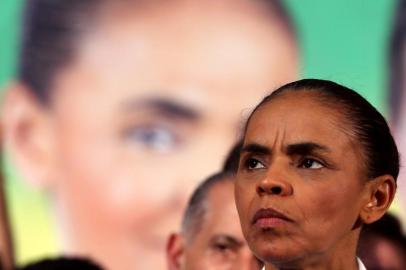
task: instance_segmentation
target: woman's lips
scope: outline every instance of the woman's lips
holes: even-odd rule
[[[274,209],[270,208],[265,208],[267,209],[261,209],[257,211],[252,220],[252,224],[262,229],[271,228],[287,224],[293,222],[293,220],[287,217],[287,216],[280,212]]]

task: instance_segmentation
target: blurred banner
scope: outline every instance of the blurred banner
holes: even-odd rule
[[[18,51],[21,46],[19,35],[22,0],[1,0],[0,5],[0,88],[16,93],[7,97],[6,111],[13,115],[6,124],[11,127],[10,136],[15,136],[8,146],[11,153],[7,153],[4,168],[7,178],[6,189],[17,261],[23,263],[64,252],[75,254],[77,250],[86,254],[90,249],[101,257],[112,254],[109,263],[115,265],[137,259],[133,254],[142,254],[158,263],[162,261],[165,240],[169,232],[179,228],[180,216],[189,193],[199,181],[219,168],[228,150],[238,138],[241,126],[250,109],[269,91],[289,81],[299,78],[316,78],[332,80],[357,90],[389,118],[387,74],[389,43],[397,1],[391,0],[336,0],[285,0],[286,12],[271,4],[224,1],[203,1],[199,4],[152,1],[125,8],[112,4],[98,15],[94,15],[98,1],[69,1],[65,4],[54,4],[52,12],[47,5],[35,7],[30,11],[40,17],[42,12],[59,27],[53,33],[48,20],[39,20],[37,26],[44,29],[31,29],[32,48],[48,55],[38,60],[38,53],[27,49],[24,54],[38,63],[27,63],[22,73],[27,86],[16,83]],[[398,214],[405,212],[397,202],[392,210]],[[136,269],[149,269],[152,265],[146,265]],[[46,90],[50,88],[55,91],[50,96]]]

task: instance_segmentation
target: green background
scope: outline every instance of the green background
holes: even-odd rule
[[[302,77],[312,77],[333,80],[357,90],[386,115],[387,108],[386,101],[387,46],[396,2],[391,0],[285,0],[298,29],[302,56]],[[10,165],[6,165],[7,182],[6,186],[18,261],[22,263],[45,256],[55,254],[58,250],[53,221],[51,217],[51,210],[48,206],[46,196],[25,186]],[[16,54],[18,50],[18,24],[22,0],[0,0],[0,88],[4,88],[13,76],[15,72],[16,62]]]

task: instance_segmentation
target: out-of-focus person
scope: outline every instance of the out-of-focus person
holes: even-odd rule
[[[208,178],[199,185],[191,196],[183,217],[182,228],[180,233],[171,234],[167,246],[167,258],[168,270],[232,270],[260,270],[263,264],[253,255],[246,242],[243,236],[234,200],[234,174],[230,172],[220,172]]]
[[[8,214],[8,210],[6,200],[5,186],[3,174],[3,168],[0,168],[0,269],[9,270],[14,269],[14,258],[12,241],[12,237],[10,227]],[[0,162],[2,165],[2,144],[3,138],[2,134],[2,130],[0,127]]]
[[[396,141],[398,145],[401,157],[406,157],[406,65],[406,45],[406,0],[399,0],[395,9],[395,15],[393,29],[390,41],[389,52],[389,107],[391,127],[393,130]],[[402,223],[406,223],[406,171],[401,168],[399,176],[400,181],[398,188],[397,200],[399,203],[399,210],[397,213],[401,219]]]
[[[222,170],[223,171],[228,171],[228,172],[236,174],[238,170],[240,154],[242,146],[243,146],[243,142],[240,138],[234,145],[229,152],[223,163]]]
[[[236,139],[242,116],[265,91],[298,77],[298,53],[293,27],[280,1],[240,0],[107,1],[95,0],[26,0],[18,77],[9,87],[5,99],[4,112],[6,143],[10,156],[24,179],[49,193],[59,232],[63,253],[72,256],[88,256],[110,269],[161,269],[165,267],[165,245],[167,235],[178,227],[187,198],[197,181],[220,166],[223,155]]]
[[[365,226],[361,232],[358,247],[358,255],[365,265],[368,270],[402,270],[406,269],[406,237],[402,230],[400,222],[396,217],[388,213],[381,218],[381,219],[374,223]]]
[[[236,203],[244,235],[253,253],[265,263],[265,269],[293,269],[366,270],[363,264],[356,255],[356,250],[360,232],[364,225],[372,223],[381,218],[388,209],[394,197],[399,169],[399,157],[396,145],[384,118],[368,101],[351,89],[330,81],[311,79],[306,79],[289,83],[279,88],[262,100],[256,107],[247,121],[235,185]]]

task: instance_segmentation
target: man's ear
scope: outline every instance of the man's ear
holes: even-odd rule
[[[37,186],[46,186],[50,178],[51,165],[53,161],[52,155],[53,145],[52,127],[50,121],[50,116],[46,108],[32,93],[28,88],[19,83],[13,83],[7,87],[4,99],[2,118],[4,133],[4,143],[6,152],[10,154],[18,172],[24,179]]]
[[[396,183],[394,179],[391,175],[383,175],[369,181],[366,186],[367,198],[361,210],[360,217],[364,224],[368,224],[372,223],[378,220],[383,216],[390,206],[394,198],[396,190]]]
[[[166,247],[166,256],[168,268],[168,270],[179,270],[184,269],[185,251],[185,241],[184,237],[180,234],[176,233],[172,233],[169,238]]]

